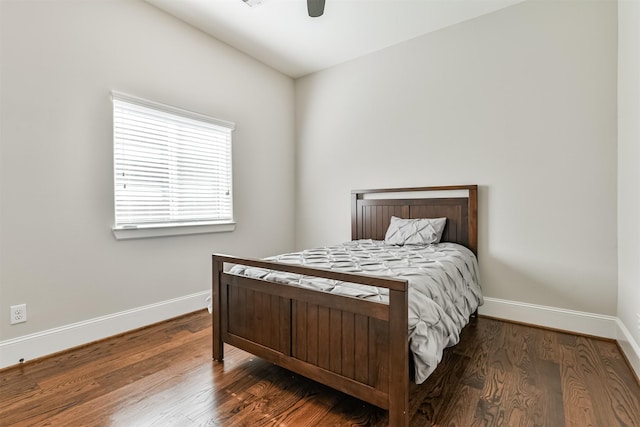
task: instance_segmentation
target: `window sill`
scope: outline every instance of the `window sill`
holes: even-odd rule
[[[174,236],[209,233],[228,232],[235,230],[236,222],[229,222],[227,223],[211,223],[201,224],[191,223],[163,225],[128,227],[113,227],[112,230],[114,235],[117,240]]]

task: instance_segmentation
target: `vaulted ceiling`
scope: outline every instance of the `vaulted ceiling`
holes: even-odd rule
[[[251,0],[256,6],[250,6],[242,0],[146,0],[146,1],[289,76],[297,78],[422,35],[518,3],[524,0],[326,0],[324,14],[316,18],[309,17],[305,0]]]

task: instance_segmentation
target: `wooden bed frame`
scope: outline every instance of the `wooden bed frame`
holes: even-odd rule
[[[213,254],[213,360],[223,361],[223,343],[227,343],[302,375],[389,411],[389,425],[407,427],[409,419],[408,285],[407,281],[320,269],[253,259]],[[392,215],[405,218],[448,217],[442,240],[463,244],[477,254],[477,185],[367,190],[352,191],[352,240],[367,239],[383,240]],[[389,304],[385,304],[225,273],[224,263],[250,266],[381,287],[389,288]]]

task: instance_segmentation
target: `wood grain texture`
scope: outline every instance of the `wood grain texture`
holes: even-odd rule
[[[224,364],[211,361],[211,315],[202,311],[0,372],[0,426],[342,426],[383,426],[389,423],[388,412],[226,345]],[[410,426],[597,426],[640,426],[640,388],[615,343],[479,317],[463,330],[459,344],[445,351],[441,364],[425,383],[409,385]],[[319,348],[325,344],[319,335]],[[356,316],[355,324],[364,322]]]

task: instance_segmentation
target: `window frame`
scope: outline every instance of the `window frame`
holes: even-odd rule
[[[113,192],[114,202],[113,212],[114,223],[112,227],[112,232],[117,240],[126,239],[172,236],[233,231],[236,225],[234,214],[232,155],[233,147],[232,134],[235,128],[234,123],[175,107],[115,91],[111,91],[113,125],[112,129],[113,153],[113,167],[112,171],[114,182]],[[117,152],[115,105],[115,100],[154,110],[162,113],[197,121],[229,129],[229,169],[230,219],[207,221],[191,221],[155,223],[145,223],[117,225],[116,217],[117,201],[117,179],[116,150]]]

